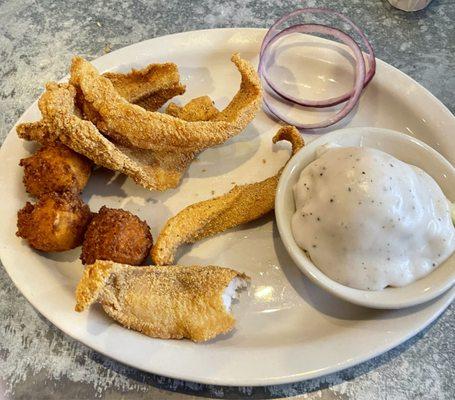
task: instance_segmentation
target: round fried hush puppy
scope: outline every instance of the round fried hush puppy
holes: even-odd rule
[[[76,193],[80,193],[86,185],[91,173],[91,162],[85,157],[75,152],[66,146],[58,142],[55,142],[44,146],[31,156],[21,160],[19,165],[24,167],[24,176],[23,181],[27,192],[34,196],[38,197],[44,193],[70,191]]]
[[[132,265],[141,265],[145,260],[152,246],[153,242],[149,227],[146,222],[141,220],[136,216],[127,211],[118,209],[111,209],[103,206],[93,218],[86,231],[82,248],[81,260],[83,264],[92,264],[97,260],[105,260]]]
[[[25,207],[18,212],[17,229],[16,235],[27,240],[29,245],[35,249],[47,252],[58,252],[72,249],[80,245],[83,240],[84,233],[91,218],[91,213],[89,207],[82,202],[79,196],[69,192],[65,192],[60,194],[54,193],[50,193],[42,195],[36,204],[26,203]]]

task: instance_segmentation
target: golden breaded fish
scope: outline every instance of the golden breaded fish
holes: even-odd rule
[[[161,107],[166,101],[175,96],[185,93],[185,86],[180,83],[180,78],[177,66],[173,63],[164,63],[160,64],[151,64],[139,70],[133,69],[127,73],[118,73],[108,72],[103,74],[104,77],[109,79],[117,93],[129,102],[142,105],[147,99],[156,97],[160,99],[160,102],[157,101],[153,108],[147,108],[151,111],[154,111]]]
[[[254,117],[259,109],[261,100],[261,85],[256,71],[248,61],[241,59],[238,54],[234,54],[232,60],[237,67],[242,77],[240,88],[228,106],[211,121],[188,121],[165,114],[156,112],[149,112],[138,106],[130,103],[117,92],[110,80],[100,75],[96,69],[87,61],[80,57],[74,57],[72,62],[70,83],[80,90],[85,101],[89,103],[100,116],[94,122],[102,132],[119,142],[139,148],[156,150],[161,149],[171,150],[180,149],[200,151],[211,146],[220,144],[241,132]]]
[[[202,97],[195,98],[190,101],[183,107],[179,106],[174,103],[170,103],[167,108],[165,112],[177,118],[183,119],[187,121],[207,121],[212,120],[219,115],[220,111],[214,106],[212,99],[208,96],[200,96]]]
[[[108,74],[109,79],[100,75],[87,61],[76,57],[73,62],[72,71],[72,82],[78,83],[77,87],[70,84],[48,84],[45,92],[38,103],[43,118],[40,122],[20,124],[17,128],[18,136],[28,140],[35,140],[44,143],[54,140],[58,140],[95,162],[95,164],[126,174],[144,187],[151,190],[164,190],[176,187],[179,183],[182,175],[197,154],[212,145],[223,142],[231,136],[240,132],[253,117],[259,106],[261,90],[257,75],[250,64],[235,55],[233,59],[242,75],[242,84],[237,94],[225,110],[214,117],[217,121],[201,121],[193,122],[161,113],[145,111],[142,107],[128,102],[128,98],[136,100],[141,98],[139,84],[142,75],[148,75],[143,70],[124,75],[121,79]],[[105,118],[107,113],[114,113],[117,106],[119,112],[126,112],[119,122],[122,128],[120,133],[110,129]],[[148,123],[164,130],[154,132],[154,141],[147,137],[151,129],[142,132],[147,136],[137,136],[139,125]],[[182,114],[193,115],[197,105],[201,105],[201,101],[196,101],[187,107],[182,108]],[[82,109],[82,113],[88,120],[82,119],[78,104]],[[152,101],[150,96],[138,101]],[[119,94],[119,84],[122,88],[124,97]],[[188,136],[192,131],[195,136],[193,139]],[[174,81],[178,82],[177,70]],[[204,123],[205,130],[199,130]],[[125,135],[124,131],[128,131],[132,134]],[[207,124],[212,124],[213,132]],[[116,88],[110,79],[117,83]],[[95,88],[101,93],[94,93]],[[229,129],[223,130],[223,125]]]
[[[231,300],[235,295],[236,290],[246,286],[248,277],[231,269],[212,266],[172,266],[162,267],[158,266],[138,267],[106,261],[97,261],[86,267],[76,290],[76,311],[82,311],[94,303],[100,303],[109,316],[124,326],[152,337],[166,339],[176,339],[187,338],[197,342],[206,341],[231,330],[236,322],[230,311]]]
[[[257,219],[274,209],[274,205],[276,189],[282,168],[277,174],[260,182],[237,186],[224,195],[188,206],[172,218],[168,220],[158,237],[152,249],[151,254],[152,261],[157,265],[168,265],[174,262],[175,254],[179,246],[186,243],[193,243],[197,241],[224,231],[231,228]],[[302,137],[296,128],[292,126],[281,127],[273,139],[274,143],[281,140],[289,140],[292,145],[292,154],[296,153],[304,144]]]
[[[76,89],[72,85],[66,84],[48,83],[45,92],[39,100],[39,107],[43,116],[42,120],[37,122],[21,124],[16,128],[19,137],[29,140],[33,140],[43,143],[55,140],[59,140],[70,148],[92,160],[97,165],[126,174],[143,187],[152,190],[164,190],[177,186],[183,173],[194,158],[196,153],[181,150],[177,152],[163,151],[149,151],[141,149],[129,148],[117,144],[104,137],[92,122],[82,119],[78,116],[79,112],[75,104]]]
[[[54,142],[58,139],[57,134],[49,129],[49,125],[43,120],[39,121],[29,122],[19,124],[16,128],[16,131],[19,137],[25,140],[30,141],[35,141],[43,145],[50,144]]]
[[[134,69],[127,73],[117,73],[107,72],[102,75],[111,81],[115,90],[121,96],[127,101],[138,105],[149,111],[156,111],[170,99],[185,92],[185,86],[180,83],[180,78],[177,66],[173,63],[165,63],[161,64],[150,64],[142,69],[138,70]],[[101,121],[101,117],[91,104],[85,101],[83,94],[79,91],[76,97],[76,103],[81,110],[84,118],[89,120],[95,124]]]

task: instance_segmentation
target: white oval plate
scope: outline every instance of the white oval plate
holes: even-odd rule
[[[219,235],[184,249],[178,261],[183,264],[214,264],[231,266],[252,276],[252,285],[233,308],[238,324],[232,333],[205,344],[197,344],[187,341],[156,340],[126,329],[113,322],[96,306],[86,313],[74,313],[74,290],[83,269],[78,260],[80,249],[57,255],[40,254],[32,250],[15,236],[16,212],[28,199],[22,184],[22,171],[18,164],[19,158],[26,156],[33,146],[18,139],[13,128],[0,151],[0,205],[0,256],[11,278],[27,299],[47,318],[64,332],[94,349],[119,361],[146,371],[186,380],[223,385],[264,385],[284,383],[317,377],[357,364],[392,348],[418,332],[436,318],[454,298],[454,290],[422,306],[396,311],[380,311],[355,306],[331,296],[307,280],[289,257],[279,237],[272,215],[248,226]],[[167,218],[185,206],[227,191],[233,182],[241,183],[258,181],[275,173],[286,161],[289,153],[287,144],[272,146],[271,139],[279,125],[261,112],[246,131],[224,145],[205,151],[191,167],[178,188],[164,193],[149,192],[121,176],[102,170],[95,173],[83,195],[94,212],[103,204],[129,210],[148,220],[155,238]],[[221,29],[184,33],[148,40],[105,55],[93,63],[102,71],[112,69],[126,70],[152,62],[173,61],[177,63],[187,90],[183,100],[206,94],[211,95],[218,107],[223,107],[237,90],[239,75],[229,60],[232,53],[240,52],[242,56],[256,62],[260,43],[265,33],[264,29]],[[435,148],[454,164],[455,117],[425,89],[396,69],[379,61],[377,75],[364,94],[354,117],[345,122],[352,126],[381,126],[414,135]],[[352,68],[338,52],[334,43],[308,37],[308,41],[317,42],[318,46],[306,46],[300,49],[307,65],[314,64],[320,76],[331,78],[335,69]],[[350,79],[333,86],[328,78],[314,82],[314,92],[338,95],[340,90],[347,89]],[[35,102],[19,121],[36,120],[39,115]]]
[[[298,180],[302,170],[315,159],[318,146],[331,143],[344,147],[353,146],[372,147],[386,152],[407,163],[418,166],[434,178],[450,201],[455,202],[455,170],[453,166],[432,148],[417,139],[401,133],[383,128],[359,127],[338,130],[327,134],[313,141],[302,149],[287,165],[282,174],[278,185],[275,206],[275,211],[278,229],[282,240],[289,254],[298,267],[314,282],[322,288],[343,299],[359,305],[382,309],[394,309],[407,307],[423,303],[436,297],[452,287],[455,281],[455,253],[434,271],[425,277],[404,287],[387,288],[381,291],[370,291],[351,288],[343,285],[331,279],[321,271],[317,267],[294,240],[291,227],[291,219],[295,211],[293,188]]]

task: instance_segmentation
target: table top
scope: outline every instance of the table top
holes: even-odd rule
[[[453,305],[428,328],[402,345],[372,360],[355,367],[318,379],[287,385],[254,388],[248,387],[219,387],[180,381],[145,373],[110,360],[68,337],[37,313],[14,286],[4,269],[0,267],[0,399],[82,399],[101,398],[106,399],[247,398],[259,399],[292,397],[311,399],[455,399],[455,309]],[[77,54],[92,59],[112,50],[153,37],[189,30],[224,27],[268,27],[278,17],[296,7],[296,1],[235,0],[223,3],[213,0],[190,1],[162,0],[140,1],[114,0],[82,2],[73,1],[57,2],[50,0],[0,0],[0,144],[4,139],[16,120],[39,95],[46,81],[59,79],[65,75],[72,55]],[[337,0],[304,1],[305,6],[324,6],[342,11],[364,28],[374,47],[378,57],[400,69],[425,86],[451,110],[455,113],[455,73],[455,2],[451,0],[434,0],[427,9],[414,13],[406,13],[392,8],[387,1]]]

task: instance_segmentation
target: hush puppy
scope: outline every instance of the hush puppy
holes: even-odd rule
[[[25,239],[32,248],[46,252],[59,252],[75,248],[82,243],[85,230],[91,218],[91,213],[89,207],[83,203],[81,199],[76,195],[70,192],[64,192],[62,193],[48,193],[41,196],[36,204],[26,203],[25,207],[18,212],[17,229],[16,235]]]
[[[103,206],[93,218],[86,231],[83,243],[81,258],[83,264],[92,264],[97,260],[105,260],[132,265],[141,265],[145,260],[152,246],[153,242],[149,227],[146,222],[141,220],[136,216],[127,211],[118,209],[111,209]]]
[[[75,152],[66,146],[58,142],[54,142],[44,146],[31,156],[21,160],[19,165],[24,167],[24,176],[23,181],[27,192],[36,197],[38,197],[44,193],[69,191],[75,193],[80,193],[86,185],[91,173],[91,162],[85,157]]]

